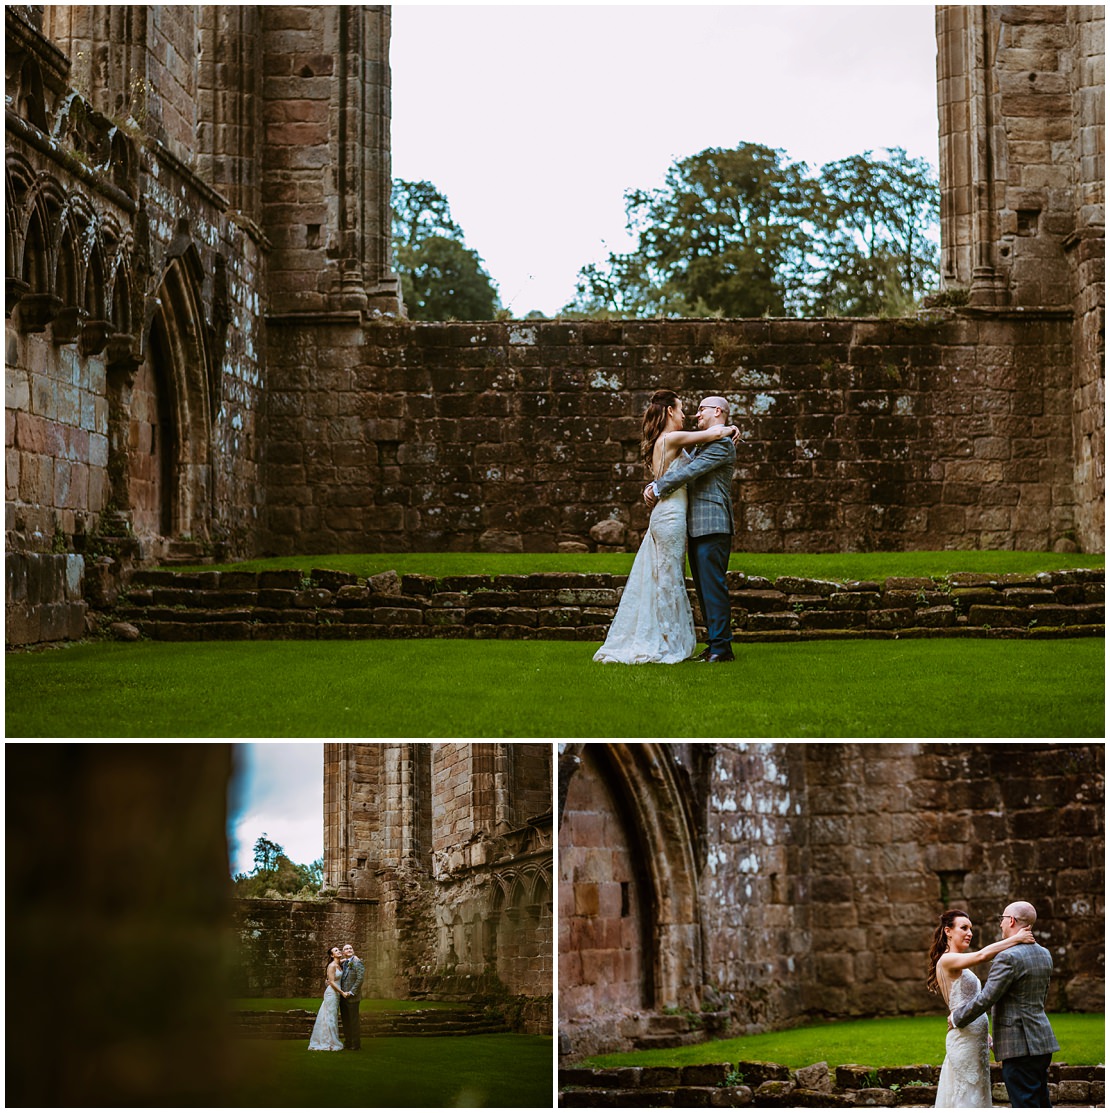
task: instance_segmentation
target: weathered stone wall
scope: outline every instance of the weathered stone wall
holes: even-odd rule
[[[378,911],[377,902],[338,900],[324,902],[269,899],[237,899],[233,909],[238,945],[233,992],[238,997],[322,997],[326,982],[325,974],[329,949],[350,942],[367,965],[371,964]],[[377,996],[368,988],[362,996]]]
[[[194,171],[186,158],[194,132],[192,79],[181,78],[196,63],[191,9],[162,9],[165,18],[131,28],[129,89],[148,88],[141,103],[100,97],[105,113],[69,87],[69,60],[10,7],[6,10],[8,111],[7,122],[9,288],[6,359],[8,548],[17,551],[107,552],[101,536],[138,537],[128,554],[140,559],[163,554],[169,537],[222,545],[229,552],[250,552],[259,501],[255,421],[261,405],[261,238]],[[81,66],[111,67],[96,36],[105,26],[67,27],[62,41],[79,53]],[[90,19],[90,9],[56,9],[50,20]],[[80,68],[73,78],[84,83],[90,76]]]
[[[615,518],[634,544],[647,519],[640,493],[646,476],[638,457],[641,414],[652,390],[671,386],[690,404],[708,392],[726,395],[745,437],[738,450],[735,549],[752,551],[989,548],[1050,549],[1076,525],[1072,446],[1071,328],[1068,315],[965,312],[919,321],[787,321],[456,324],[300,329],[273,351],[266,468],[268,509],[262,547],[272,553],[486,548],[542,551],[589,543],[591,526]]]
[[[1104,543],[1105,432],[1105,256],[1104,243],[1105,201],[1105,81],[1104,8],[1097,6],[1079,6],[1072,33],[1073,150],[1079,151],[1077,197],[1079,213],[1075,231],[1064,241],[1074,269],[1075,330],[1073,339],[1075,376],[1074,421],[1073,437],[1076,457],[1077,537],[1081,546],[1092,550]]]
[[[1074,533],[1080,545],[1091,550],[1104,544],[1104,309],[1105,139],[1104,8],[1091,5],[1032,5],[974,6],[941,5],[937,7],[938,93],[940,128],[942,279],[949,291],[965,290],[973,306],[1071,307],[1076,318],[1073,345],[1073,460],[1077,513]]]
[[[1104,755],[1102,745],[960,744],[708,743],[643,745],[638,761],[622,760],[627,744],[563,744],[562,762],[577,761],[566,784],[560,828],[560,1054],[571,1059],[601,1051],[696,1039],[703,1028],[675,1031],[668,1008],[711,1018],[724,1009],[735,1031],[767,1030],[825,1018],[941,1013],[942,1005],[924,987],[928,948],[937,918],[946,907],[962,907],[973,919],[978,947],[998,939],[997,918],[1009,900],[1028,899],[1040,912],[1036,932],[1056,962],[1048,1006],[1054,1010],[1100,1011],[1103,1007],[1104,825]],[[646,755],[670,766],[670,776],[688,788],[667,809],[686,810],[690,822],[653,847],[654,810],[664,804]],[[660,935],[692,920],[702,947],[661,945]],[[629,845],[639,851],[620,877],[612,872]],[[637,935],[631,910],[645,909]]]
[[[355,574],[318,569],[305,576],[295,569],[264,572],[178,572],[158,569],[139,571],[111,614],[95,612],[96,626],[119,630],[113,619],[130,624],[141,635],[160,640],[246,640],[404,638],[493,638],[604,641],[628,576],[603,573],[547,573],[444,578],[385,571],[361,583]],[[738,641],[776,641],[831,637],[886,639],[927,636],[1018,637],[1103,636],[1105,572],[1101,569],[1069,569],[1025,574],[952,573],[942,579],[896,577],[847,583],[782,576],[774,580],[728,572],[733,637]],[[477,774],[461,761],[437,771],[434,787],[415,769],[410,775],[415,785],[427,783],[439,815],[453,814],[454,829],[439,829],[440,851],[459,841],[476,818],[454,814],[451,805],[474,774],[490,783],[484,806],[500,809],[498,823],[520,826],[544,810],[542,761],[538,758],[522,761],[501,755],[501,763]],[[368,864],[364,847],[379,829],[396,830],[374,793],[365,810],[352,817],[355,847],[345,869],[363,872]],[[407,836],[426,853],[431,841],[429,811],[418,809],[425,827]],[[699,638],[705,638],[698,601],[691,580],[686,584]],[[328,797],[326,824],[335,830],[339,793]],[[61,621],[86,612],[80,599],[52,618]],[[341,871],[328,882],[339,891],[345,876]],[[23,635],[13,628],[8,639],[17,643]],[[356,764],[350,776],[363,776]]]
[[[397,742],[325,745],[325,878],[345,898],[373,901],[377,911],[366,947],[367,982],[379,996],[460,1000],[520,998],[520,1007],[549,1015],[553,981],[553,915],[551,881],[550,763],[541,744]]]

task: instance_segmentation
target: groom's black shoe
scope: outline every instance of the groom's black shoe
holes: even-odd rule
[[[710,654],[710,650],[707,646],[705,650],[686,659],[687,662],[705,662]]]
[[[712,653],[707,655],[704,659],[706,663],[723,663],[735,661],[735,655],[730,651],[723,653]]]

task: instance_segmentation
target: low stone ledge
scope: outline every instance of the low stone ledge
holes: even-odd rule
[[[344,626],[326,637],[456,637],[603,641],[619,601],[621,577],[598,574],[551,573],[497,577],[463,576],[442,579],[383,572],[364,582],[346,583],[352,574],[316,569],[335,590],[304,579],[249,572],[236,581],[228,572],[183,573],[158,569],[143,577],[151,586],[131,587],[107,618],[136,623],[147,637],[178,637],[199,641],[203,634],[182,632],[185,626],[213,627],[212,637],[226,639],[241,624],[287,627],[258,637],[292,637],[307,627]],[[890,587],[894,584],[934,583],[923,578],[889,578],[879,594],[876,583],[845,584],[781,577],[775,582],[791,588],[829,588],[828,593],[785,594],[757,578],[730,577],[730,597],[734,638],[737,642],[858,638],[878,639],[934,637],[1042,638],[1104,636],[1104,602],[1063,602],[1054,589],[1063,587],[1075,600],[1103,587],[1090,569],[1081,582],[1043,587],[1048,574],[1039,574],[1038,585],[1006,584],[1002,577],[992,577],[990,585],[967,582],[946,591]],[[948,578],[955,581],[979,580],[985,577],[970,574]],[[1075,576],[1080,570],[1067,570],[1060,575]]]

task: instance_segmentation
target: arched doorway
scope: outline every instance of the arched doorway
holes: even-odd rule
[[[169,382],[170,356],[162,314],[157,314],[151,327],[146,358],[137,370],[132,390],[128,434],[129,463],[128,490],[134,531],[139,538],[170,537],[173,531],[174,464],[176,451],[172,410],[173,396]]]
[[[583,1054],[620,1045],[630,1037],[623,1017],[672,1009],[698,1009],[703,981],[695,838],[683,795],[666,747],[653,744],[582,743],[567,748],[560,761],[576,763],[567,782],[559,829],[560,1028]]]

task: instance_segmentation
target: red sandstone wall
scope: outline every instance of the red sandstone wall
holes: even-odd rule
[[[965,312],[922,321],[776,321],[451,324],[275,330],[267,424],[265,552],[515,549],[542,551],[588,543],[590,527],[612,517],[627,526],[632,545],[647,522],[639,494],[646,475],[637,459],[641,415],[652,390],[669,385],[690,405],[707,392],[727,395],[743,432],[734,491],[738,525],[733,547],[741,551],[984,548],[1050,549],[1075,523],[1072,453],[1071,340],[1068,316]]]
[[[1104,1007],[1104,752],[1098,745],[966,744],[706,743],[667,745],[678,776],[688,770],[694,813],[703,825],[694,845],[698,876],[672,879],[672,890],[695,886],[704,951],[699,964],[678,951],[660,957],[678,970],[677,984],[697,992],[702,1009],[727,1009],[734,1031],[763,1030],[829,1018],[942,1014],[943,1005],[924,988],[928,948],[939,912],[954,905],[970,913],[980,946],[998,939],[997,918],[1009,900],[1029,899],[1040,913],[1035,931],[1056,962],[1049,998],[1050,1009],[1098,1012]],[[628,863],[625,850],[638,837],[627,821],[615,822],[614,789],[603,769],[584,760],[568,781],[560,840],[560,1054],[571,1058],[630,1047],[653,1029],[635,1014],[657,1012],[676,1001],[646,1002],[635,993],[635,953],[614,926],[618,885],[638,881],[637,862]],[[668,917],[650,910],[644,937],[660,937]],[[640,949],[639,977],[650,977],[652,960]],[[706,768],[698,770],[699,750],[712,753]]]
[[[571,779],[560,824],[559,940],[560,963],[559,1011],[561,1023],[574,1025],[576,1052],[585,1055],[622,1045],[624,1016],[656,1005],[648,996],[652,925],[642,906],[647,897],[646,882],[633,850],[633,836],[588,748],[583,753],[581,766]]]

